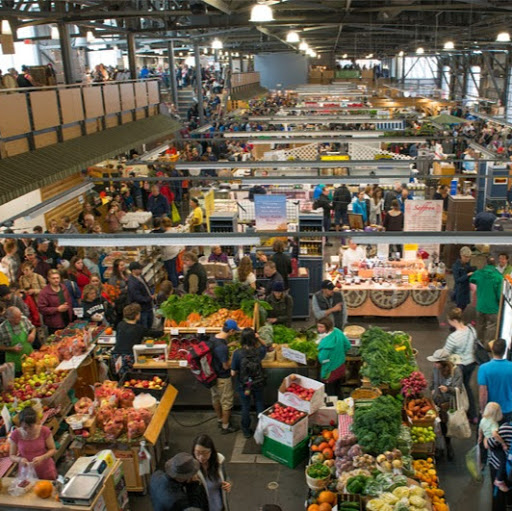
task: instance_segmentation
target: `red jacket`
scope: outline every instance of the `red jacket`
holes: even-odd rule
[[[84,267],[82,271],[73,273],[73,275],[75,278],[77,284],[81,292],[83,291],[84,287],[90,283],[90,277],[91,275],[88,269]]]
[[[173,193],[168,185],[164,185],[160,187],[160,193],[167,198],[170,206],[174,201],[174,193]]]
[[[38,297],[38,306],[43,318],[44,324],[50,328],[65,328],[72,319],[73,311],[71,299],[67,289],[63,284],[60,284],[65,299],[69,307],[67,312],[62,313],[57,310],[60,304],[58,293],[54,291],[49,284],[43,288]]]
[[[26,294],[24,296],[24,302],[27,306],[29,310],[29,318],[32,323],[34,327],[40,327],[41,323],[40,314],[35,301],[32,295]]]

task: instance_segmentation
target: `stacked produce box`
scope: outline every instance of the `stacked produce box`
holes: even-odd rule
[[[436,418],[435,406],[422,394],[428,385],[423,375],[418,371],[408,335],[403,333],[389,333],[373,327],[361,337],[361,350],[363,361],[361,372],[366,381],[366,386],[353,392],[353,397],[338,403],[339,429],[332,433],[334,441],[334,463],[329,457],[329,451],[324,452],[325,446],[314,440],[312,450],[321,450],[312,455],[305,474],[309,489],[306,511],[332,511],[336,505],[338,511],[347,511],[357,509],[371,511],[416,511],[429,508],[435,511],[448,511],[443,492],[440,488],[433,457],[435,445],[434,425]],[[330,434],[324,431],[320,434],[326,439]]]
[[[307,377],[291,374],[284,379],[279,389],[278,402],[263,412],[258,426],[264,433],[264,441],[262,451],[264,455],[281,463],[293,468],[306,458],[308,451],[308,416],[316,412],[324,404],[324,385]]]

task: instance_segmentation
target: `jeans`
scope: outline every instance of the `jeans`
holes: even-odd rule
[[[348,215],[348,211],[346,209],[342,210],[335,210],[335,224],[336,226],[341,225],[349,225]]]
[[[324,231],[330,231],[331,225],[331,218],[330,211],[328,212],[324,212],[323,219],[323,225]]]
[[[490,466],[491,481],[492,503],[492,511],[510,511],[512,508],[512,492],[504,493],[497,489],[493,484],[498,472],[494,467]]]
[[[174,287],[174,288],[178,287],[179,282],[178,277],[178,273],[176,267],[176,265],[177,257],[164,261],[164,266],[168,275],[168,279],[170,280]]]
[[[151,308],[150,310],[142,311],[141,312],[139,323],[140,324],[146,328],[150,329],[152,327],[153,319],[153,311]]]
[[[242,429],[244,433],[250,433],[251,419],[250,415],[251,405],[251,396],[253,397],[256,409],[258,415],[265,410],[264,403],[263,388],[259,389],[252,389],[249,396],[245,395],[243,391],[239,390],[239,394],[241,403],[241,411],[242,415],[241,422]]]
[[[460,365],[462,372],[463,377],[463,381],[468,397],[469,402],[469,406],[468,415],[470,420],[478,416],[477,415],[474,396],[470,385],[471,379],[473,372],[477,366],[476,362],[466,365]]]
[[[477,311],[476,324],[476,329],[478,338],[485,347],[487,348],[489,341],[496,339],[497,321],[497,314],[490,314],[482,313]]]

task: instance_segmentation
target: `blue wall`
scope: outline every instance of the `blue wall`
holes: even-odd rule
[[[255,55],[254,65],[255,71],[260,72],[260,82],[263,87],[270,89],[276,89],[279,83],[282,88],[306,84],[308,81],[308,58],[302,54],[292,53],[273,53],[271,54],[261,54]]]

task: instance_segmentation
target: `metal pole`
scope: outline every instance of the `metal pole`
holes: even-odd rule
[[[130,79],[137,79],[136,56],[136,49],[135,34],[131,32],[127,36],[127,43],[128,59],[130,74]]]
[[[200,51],[199,44],[195,42],[194,47],[195,62],[196,70],[196,81],[197,93],[198,107],[199,119],[200,125],[203,125],[205,122],[204,108],[202,86],[202,77],[200,61]]]
[[[71,52],[72,54],[71,42],[69,34],[69,26],[64,23],[58,23],[59,40],[60,44],[61,52],[62,63],[64,75],[65,83],[67,84],[71,84],[75,83],[74,73],[73,75],[72,57]]]
[[[170,80],[171,96],[176,109],[178,108],[178,95],[177,84],[175,63],[174,54],[174,41],[170,41],[168,45],[168,58],[169,64]]]

